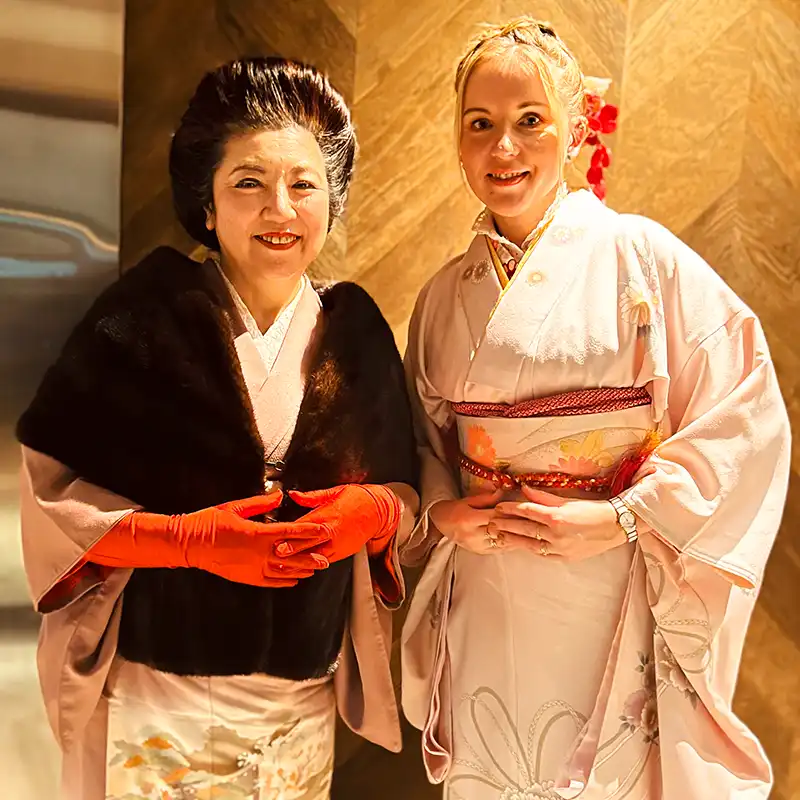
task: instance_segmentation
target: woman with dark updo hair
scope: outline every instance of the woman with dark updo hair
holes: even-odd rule
[[[351,729],[391,750],[400,750],[401,738],[389,667],[390,611],[402,601],[404,590],[396,543],[410,532],[417,507],[417,463],[403,372],[391,331],[370,296],[351,282],[319,288],[305,276],[345,206],[357,145],[348,108],[326,78],[312,67],[271,57],[231,62],[203,77],[171,142],[170,171],[175,207],[182,226],[212,254],[201,264],[168,247],[158,248],[102,294],[76,328],[17,426],[23,450],[23,547],[32,597],[43,619],[39,656],[40,679],[50,721],[63,752],[63,796],[71,800],[193,797],[319,800],[330,796],[336,707]]]

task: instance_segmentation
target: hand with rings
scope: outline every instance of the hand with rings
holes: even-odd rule
[[[528,504],[502,503],[503,492],[498,490],[491,493],[484,493],[452,501],[439,501],[429,509],[430,520],[440,533],[461,547],[478,554],[486,555],[499,554],[523,549],[545,557],[555,551],[549,529],[544,525],[533,523],[528,519],[520,519],[509,513],[508,508]]]
[[[502,532],[494,533],[489,531],[487,525],[486,537],[487,545],[491,548],[498,548],[504,546],[505,540],[505,536]]]
[[[441,501],[433,505],[429,510],[430,520],[443,535],[458,545],[474,553],[485,555],[501,554],[511,550],[530,547],[530,540],[525,537],[497,530],[491,524],[496,515],[495,505],[503,499],[503,492],[499,490],[491,493],[484,493],[452,501]]]
[[[464,548],[473,552],[481,554],[500,552],[505,545],[506,536],[488,532],[487,526],[495,514],[494,507],[503,497],[502,491],[489,492],[456,500],[438,502],[429,509],[430,520],[442,535]]]
[[[529,545],[527,549],[538,556],[571,561],[578,561],[593,557],[628,542],[626,536],[616,521],[616,513],[610,503],[603,501],[565,498],[539,490],[523,487],[524,502],[499,502],[495,509],[496,515],[486,530],[493,535],[512,535],[528,539]]]
[[[487,527],[487,535],[505,541],[511,540],[513,545],[512,549],[523,549],[541,556],[547,556],[552,552],[550,541],[546,538],[547,531],[545,526],[526,520],[524,522],[509,515],[508,508],[501,512],[501,506],[514,506],[514,503],[501,503],[496,508],[496,514]]]

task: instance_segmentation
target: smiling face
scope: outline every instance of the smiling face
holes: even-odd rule
[[[213,208],[207,211],[207,228],[215,230],[220,246],[221,261],[227,273],[258,277],[290,278],[301,275],[320,253],[327,235],[329,214],[329,192],[323,155],[313,135],[301,127],[288,127],[280,130],[258,130],[234,135],[227,140],[213,180]]]
[[[560,184],[565,155],[560,144],[558,123],[538,71],[534,66],[512,57],[495,57],[479,62],[468,77],[463,93],[463,109],[460,122],[460,156],[466,178],[473,192],[492,212],[499,229],[510,238],[519,238],[518,231],[530,232],[554,198]]]

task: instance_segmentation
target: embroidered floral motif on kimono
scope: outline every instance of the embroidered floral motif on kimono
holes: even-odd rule
[[[266,740],[247,740],[233,730],[215,725],[205,733],[203,749],[196,750],[176,744],[167,733],[146,729],[142,743],[114,740],[113,745],[117,752],[108,763],[109,789],[108,800],[220,800],[288,800],[296,797],[317,796],[316,792],[330,783],[330,766],[322,740],[300,731],[298,726],[289,724]]]
[[[652,296],[636,282],[632,280],[626,284],[619,298],[622,320],[640,327],[650,326],[656,305]]]
[[[486,467],[494,467],[496,459],[496,451],[491,437],[483,426],[473,424],[468,427],[466,434],[465,451],[466,455],[474,461]]]
[[[484,280],[488,276],[491,271],[491,265],[489,261],[485,259],[477,263],[468,267],[463,274],[463,280],[470,280],[472,283],[477,284]]]
[[[657,679],[659,689],[673,689],[678,691],[691,702],[693,707],[696,706],[698,697],[696,692],[683,669],[670,649],[660,631],[656,631],[654,638],[655,646],[655,656],[657,667]]]
[[[639,241],[633,240],[632,246],[637,257],[638,265],[641,271],[641,280],[631,279],[636,288],[633,296],[642,298],[648,304],[650,315],[650,323],[656,319],[663,322],[663,304],[660,287],[657,260],[651,244],[646,240]]]
[[[632,733],[640,732],[648,743],[653,742],[657,743],[659,735],[657,699],[655,683],[655,667],[652,655],[639,652],[639,658],[640,662],[635,671],[642,673],[643,687],[630,695],[624,705],[621,717],[622,727]]]
[[[563,796],[556,791],[556,782],[542,777],[541,753],[554,724],[562,721],[573,726],[576,734],[587,720],[563,701],[555,701],[545,704],[534,717],[528,729],[525,742],[522,737],[523,733],[515,726],[508,708],[496,692],[488,687],[480,687],[471,695],[464,697],[462,701],[469,711],[460,718],[469,720],[470,728],[469,734],[462,728],[460,732],[472,759],[455,759],[453,768],[462,767],[469,771],[455,773],[448,783],[447,794],[448,800],[470,800],[470,786],[491,785],[498,790],[500,800],[563,800]],[[502,741],[504,746],[495,748],[492,742]]]
[[[577,227],[573,227],[562,225],[554,226],[551,230],[551,235],[555,243],[561,245],[566,245],[575,239],[580,238],[583,234],[583,229]]]
[[[606,448],[603,431],[593,431],[583,437],[564,439],[559,442],[559,449],[562,455],[550,468],[556,470],[579,476],[599,474],[613,465],[615,460]]]

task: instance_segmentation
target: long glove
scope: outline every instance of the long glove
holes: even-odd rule
[[[230,502],[191,513],[171,516],[138,511],[123,516],[88,552],[85,560],[105,566],[133,568],[150,567],[196,567],[235,582],[264,587],[288,587],[328,566],[327,558],[318,554],[300,552],[326,543],[332,534],[319,523],[302,521],[287,523],[262,523],[251,521],[249,517],[267,513],[278,507],[282,500],[282,492]],[[290,549],[278,547],[288,541],[293,542]]]
[[[373,565],[373,580],[375,588],[388,603],[396,602],[400,595],[401,585],[394,567],[392,545],[400,519],[402,510],[400,501],[392,491],[381,485],[350,484],[327,489],[305,492],[288,491],[290,498],[299,505],[313,510],[299,519],[298,522],[323,524],[331,533],[331,539],[322,545],[314,548],[314,552],[322,555],[332,563],[352,556],[365,546]],[[288,548],[294,547],[289,541]]]

